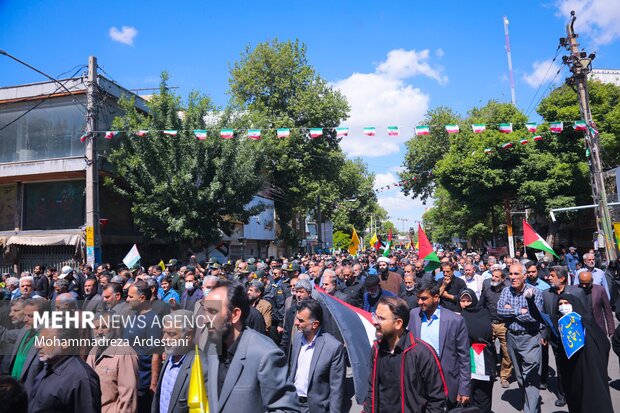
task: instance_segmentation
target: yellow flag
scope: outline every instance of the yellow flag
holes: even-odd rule
[[[373,236],[371,238],[369,242],[371,247],[374,247],[377,242],[378,242],[378,238],[376,232],[375,232]]]
[[[165,268],[165,264],[163,260],[160,260],[159,264],[158,262],[158,266],[163,270],[161,271],[165,271],[166,267]]]
[[[353,229],[352,235],[351,237],[351,241],[348,248],[348,251],[350,255],[356,255],[360,242],[360,240],[354,228]]]
[[[613,225],[616,242],[617,247],[620,249],[620,223],[618,222],[614,222]]]
[[[209,409],[208,398],[202,370],[201,359],[200,359],[198,346],[196,344],[194,360],[191,368],[189,385],[187,399],[188,401],[189,413],[209,413]]]

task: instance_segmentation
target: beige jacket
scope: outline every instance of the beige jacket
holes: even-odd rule
[[[92,348],[85,362],[93,368],[98,375],[100,380],[102,413],[119,413],[123,412],[132,413],[136,412],[138,396],[137,390],[138,386],[138,357],[135,351],[129,346],[108,346],[98,358],[96,357],[97,347]]]

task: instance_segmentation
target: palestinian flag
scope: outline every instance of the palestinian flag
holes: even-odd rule
[[[106,131],[105,134],[105,139],[111,140],[111,139],[119,134],[119,131]]]
[[[480,343],[473,343],[470,348],[471,379],[486,381],[490,381],[491,377],[485,373],[487,368],[484,357],[484,349],[486,348],[486,344]]]
[[[419,254],[419,258],[423,260],[427,261],[425,269],[427,271],[431,271],[439,267],[440,261],[435,252],[420,224],[419,223],[418,232]]]
[[[399,128],[396,126],[388,126],[388,136],[399,136]]]
[[[551,122],[550,125],[550,131],[553,133],[561,133],[563,130],[563,122]]]
[[[261,130],[257,129],[249,129],[247,133],[247,137],[250,139],[255,140],[260,140],[261,138]]]
[[[529,140],[527,139],[522,139],[518,142],[522,145],[525,145],[529,143]]]
[[[524,244],[530,248],[539,250],[544,251],[553,255],[558,258],[559,258],[552,248],[549,245],[540,235],[535,232],[533,228],[529,225],[525,219],[523,220],[524,236]]]
[[[346,127],[340,127],[336,128],[336,133],[337,137],[344,137],[348,136],[348,128]]]
[[[207,136],[207,134],[206,130],[194,130],[193,132],[195,136],[198,140],[206,140]]]
[[[389,256],[392,244],[392,241],[393,233],[391,228],[388,234],[388,241],[383,253],[384,258]]]
[[[449,134],[454,134],[459,133],[459,126],[456,124],[449,124],[445,126],[446,132]]]
[[[485,148],[484,151],[485,154],[489,154],[492,153],[492,149],[490,148]]]
[[[429,126],[425,125],[420,125],[422,126],[416,126],[415,129],[415,135],[417,136],[424,135],[428,135],[430,134],[430,130]]]
[[[135,135],[139,137],[143,137],[147,136],[148,132],[147,130],[139,130],[135,132]]]
[[[509,143],[504,143],[501,147],[503,148],[501,149],[506,149],[506,150],[511,148],[513,147],[513,143],[507,142]]]
[[[525,123],[526,127],[529,132],[534,133],[537,131],[537,124],[535,123]]]
[[[484,124],[472,124],[472,129],[474,133],[481,133],[485,131],[486,131],[486,125]]]
[[[585,122],[586,121],[576,121],[573,126],[573,129],[576,131],[583,131],[587,130],[587,126]]]
[[[177,136],[177,131],[175,130],[164,130],[163,133],[164,135],[171,136]]]
[[[503,123],[498,125],[498,130],[503,133],[512,133],[513,129],[512,127],[512,123]]]
[[[290,129],[288,128],[279,128],[275,131],[277,132],[277,137],[280,138],[286,138],[290,136]]]
[[[310,131],[310,137],[313,138],[318,138],[322,136],[323,134],[323,129],[321,128],[310,128],[309,133]]]
[[[84,133],[80,138],[81,143],[83,143],[92,135],[89,133]]]
[[[540,135],[537,135],[533,137],[533,140],[537,142],[540,141],[544,140],[542,139],[544,138]]]
[[[376,135],[376,131],[375,127],[366,127],[362,129],[364,130],[363,131],[364,135],[369,136],[374,136]]]
[[[231,139],[234,137],[234,133],[233,129],[222,129],[220,132],[220,134],[221,138],[226,139]]]

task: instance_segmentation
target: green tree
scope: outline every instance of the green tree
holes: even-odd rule
[[[337,126],[348,117],[349,106],[344,96],[333,88],[311,67],[306,55],[306,47],[298,42],[272,40],[245,50],[238,61],[232,65],[230,76],[231,105],[236,113],[240,113],[238,125],[248,127],[267,129],[282,128],[292,128],[290,139],[276,139],[274,131],[259,143],[268,157],[267,178],[273,189],[278,222],[281,229],[280,237],[291,246],[296,244],[295,234],[290,224],[295,214],[303,214],[315,207],[317,196],[321,195],[321,211],[331,211],[334,205],[331,194],[338,194],[338,178],[345,161],[333,128]],[[322,139],[310,139],[306,130],[311,127],[324,127]]]
[[[335,231],[333,235],[334,248],[337,249],[343,250],[347,250],[347,249],[351,242],[351,235],[341,231]]]
[[[262,149],[245,140],[208,139],[199,142],[190,130],[207,128],[204,118],[215,109],[209,98],[194,92],[190,93],[186,103],[182,103],[180,97],[173,94],[168,87],[168,75],[163,72],[159,92],[148,103],[150,112],[146,114],[137,111],[132,100],[122,99],[119,103],[125,114],[114,119],[114,127],[124,132],[125,137],[117,142],[108,159],[116,170],[118,178],[107,178],[105,182],[127,198],[132,204],[132,212],[136,228],[148,239],[160,238],[173,243],[199,243],[206,245],[221,238],[223,233],[230,234],[236,222],[245,220],[258,211],[254,208],[249,210],[243,208],[263,186],[265,154]],[[131,134],[138,130],[169,130],[179,130],[178,136],[162,136],[160,132],[139,138]],[[210,136],[215,136],[215,130],[211,130]]]

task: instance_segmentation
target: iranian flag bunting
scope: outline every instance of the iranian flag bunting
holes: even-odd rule
[[[523,145],[524,145],[529,143],[528,139],[522,139],[518,142]]]
[[[503,150],[504,149],[509,149],[514,146],[513,145],[513,144],[509,142],[510,143],[505,143],[501,146]]]
[[[177,136],[177,131],[175,130],[164,130],[163,133],[164,135],[171,136]]]
[[[513,129],[512,127],[512,123],[503,123],[498,125],[498,128],[501,133],[512,133]]]
[[[323,134],[323,129],[321,128],[310,128],[309,133],[310,131],[310,137],[313,138],[318,138],[322,136]]]
[[[139,130],[135,132],[135,135],[139,137],[143,137],[147,136],[148,132],[147,130]]]
[[[336,128],[336,133],[337,137],[344,137],[348,136],[348,128],[346,127],[340,127]]]
[[[540,141],[544,140],[542,139],[544,138],[540,135],[537,135],[532,138],[532,139],[537,142]]]
[[[563,122],[551,122],[550,125],[550,131],[553,133],[561,133],[563,130]]]
[[[89,138],[91,134],[87,132],[88,133],[84,133],[80,138],[81,143],[83,143]]]
[[[261,130],[257,129],[249,129],[247,133],[247,137],[250,139],[255,140],[260,140],[261,138]]]
[[[220,132],[220,134],[221,138],[226,139],[231,139],[234,137],[234,133],[233,129],[222,129]]]
[[[106,131],[105,134],[105,139],[111,140],[111,139],[119,134],[119,131]]]
[[[486,125],[484,124],[472,124],[472,129],[474,133],[481,133],[485,131],[486,131]]]
[[[445,128],[448,134],[454,134],[459,133],[459,126],[455,124],[449,124],[445,126]]]
[[[399,128],[396,126],[388,126],[388,136],[399,136]]]
[[[576,121],[573,127],[575,131],[583,131],[587,130],[587,126],[585,122],[586,121]]]
[[[195,136],[198,140],[206,140],[207,136],[207,134],[206,130],[194,130],[193,132]]]
[[[424,135],[428,135],[430,134],[430,130],[429,126],[425,125],[420,125],[422,126],[416,126],[415,128],[415,132],[416,136]]]
[[[425,269],[427,271],[431,271],[439,267],[440,261],[435,252],[420,224],[419,223],[418,232],[419,254],[419,258],[423,260],[427,261]]]
[[[524,236],[524,243],[527,247],[547,252],[559,258],[552,248],[549,245],[539,234],[535,232],[533,228],[529,225],[525,219],[523,220]]]
[[[489,154],[492,153],[492,149],[490,148],[485,148],[484,151],[485,154]]]
[[[280,138],[286,138],[290,136],[290,129],[288,128],[279,128],[275,131],[277,132],[277,137]]]
[[[376,131],[375,127],[364,127],[363,130],[364,135],[369,136],[374,136],[376,135]]]
[[[537,124],[535,123],[525,123],[526,127],[529,132],[534,133],[537,131]]]

